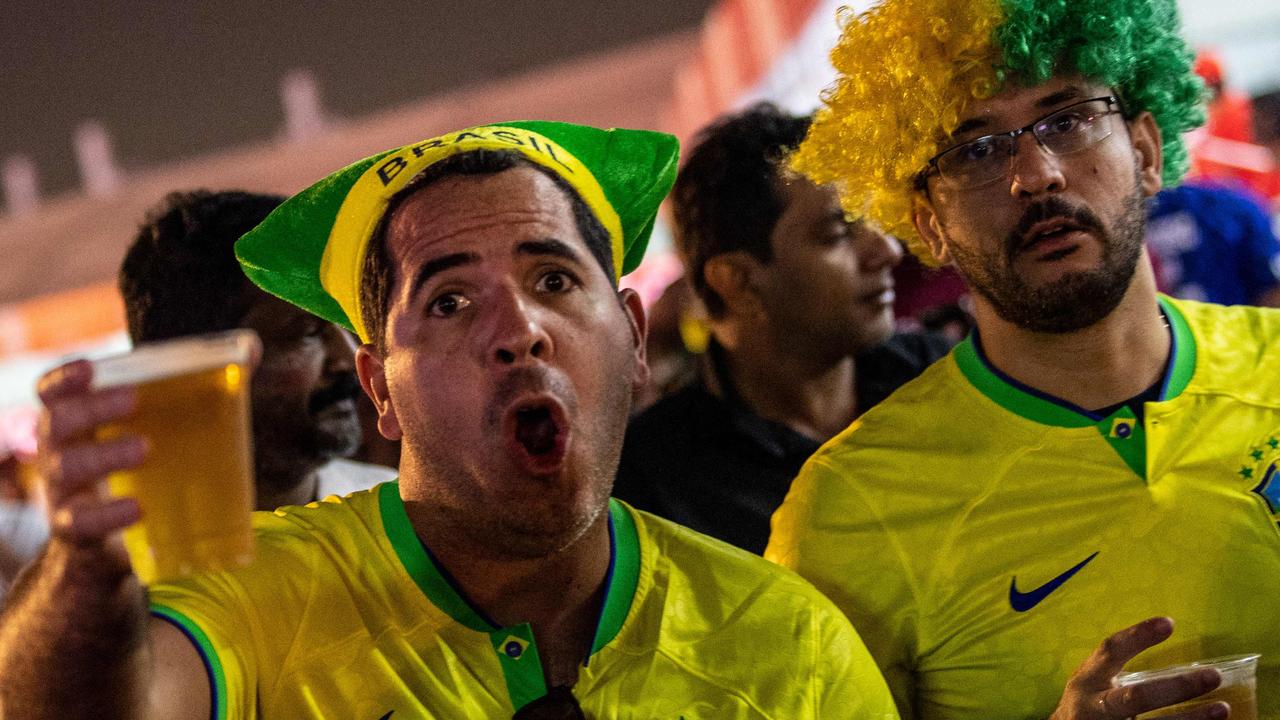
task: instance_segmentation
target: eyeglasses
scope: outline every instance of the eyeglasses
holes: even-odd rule
[[[943,181],[960,188],[976,188],[1006,177],[1016,153],[1019,136],[1030,131],[1041,147],[1054,156],[1068,155],[1094,146],[1111,135],[1111,124],[1104,121],[1107,116],[1121,111],[1120,102],[1113,95],[1081,101],[1057,110],[1023,127],[1003,133],[988,135],[948,148],[929,160],[926,168],[918,177],[918,187],[923,188],[926,178],[935,171]]]
[[[514,714],[512,720],[587,720],[577,700],[568,687],[557,686],[552,688],[546,695],[526,705]]]

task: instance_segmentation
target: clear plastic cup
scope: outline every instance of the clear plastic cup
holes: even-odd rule
[[[1221,685],[1212,692],[1189,701],[1139,715],[1137,719],[1160,718],[1189,710],[1212,702],[1225,701],[1231,706],[1231,720],[1257,720],[1256,685],[1256,667],[1259,654],[1244,654],[1197,661],[1156,670],[1126,673],[1116,677],[1116,686],[1124,686],[1150,680],[1173,676],[1197,669],[1208,667],[1216,668],[1221,676]]]
[[[183,338],[145,345],[131,352],[93,361],[93,388],[100,389],[131,385],[137,387],[138,405],[131,417],[99,427],[97,436],[101,441],[129,433],[146,437],[151,449],[142,466],[109,474],[108,483],[112,495],[137,498],[143,518],[124,530],[124,542],[136,574],[145,585],[214,569],[229,569],[250,563],[254,553],[251,521],[254,493],[251,428],[249,412],[249,383],[253,360],[260,343],[251,330]]]

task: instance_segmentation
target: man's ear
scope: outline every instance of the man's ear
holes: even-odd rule
[[[952,260],[947,246],[940,219],[931,199],[920,194],[914,200],[913,216],[912,220],[918,234],[925,244],[933,257],[940,266],[950,264]]]
[[[753,273],[759,262],[746,251],[733,251],[716,255],[707,260],[703,267],[703,276],[706,283],[722,301],[729,313],[741,317],[749,317],[763,311],[753,280]]]
[[[1162,133],[1159,126],[1150,112],[1143,112],[1128,123],[1130,139],[1138,169],[1142,189],[1148,198],[1154,195],[1163,187],[1163,158]]]
[[[357,348],[355,356],[356,371],[363,390],[372,401],[378,413],[378,429],[380,434],[389,440],[400,440],[403,435],[388,389],[384,362],[374,345],[366,343]]]
[[[628,320],[634,346],[635,358],[635,375],[632,382],[633,390],[638,391],[649,382],[650,372],[647,362],[647,346],[648,319],[639,294],[630,288],[619,290],[618,296],[621,306]]]

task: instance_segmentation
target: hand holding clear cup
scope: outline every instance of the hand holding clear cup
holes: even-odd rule
[[[1062,698],[1050,720],[1116,720],[1154,717],[1182,720],[1214,720],[1250,718],[1235,701],[1230,705],[1213,692],[1230,684],[1243,675],[1229,675],[1210,665],[1185,665],[1150,674],[1122,673],[1124,666],[1141,652],[1168,639],[1173,631],[1173,620],[1157,616],[1117,632],[1104,640],[1069,679]],[[1248,683],[1251,697],[1254,685]],[[1252,678],[1252,665],[1247,676]]]
[[[248,390],[250,374],[261,349],[255,334],[244,330],[152,344],[129,353],[87,363],[81,360],[57,368],[40,381],[40,394],[46,408],[40,430],[42,466],[49,481],[54,536],[78,544],[113,543],[112,536],[121,528],[133,570],[144,583],[246,564],[253,555],[250,513],[254,503]],[[104,494],[101,481],[106,475],[111,496]]]

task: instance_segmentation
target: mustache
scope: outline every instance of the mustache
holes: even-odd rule
[[[362,390],[357,375],[353,372],[348,371],[341,373],[327,386],[316,391],[310,398],[308,403],[309,411],[315,413],[343,400],[356,398]]]
[[[1106,237],[1106,231],[1100,218],[1087,208],[1074,206],[1058,197],[1050,197],[1029,206],[1008,236],[1005,243],[1006,257],[1011,258],[1020,250],[1024,243],[1026,235],[1034,225],[1049,219],[1061,217],[1066,218],[1085,229],[1092,231],[1101,237]]]
[[[563,377],[542,366],[532,367],[515,367],[499,380],[486,407],[485,418],[489,425],[495,427],[501,424],[504,412],[517,397],[529,393],[547,393],[554,396],[570,411],[576,404],[576,395],[571,387]]]

